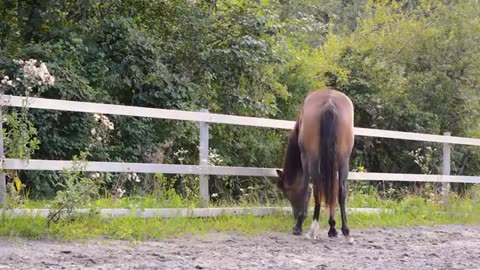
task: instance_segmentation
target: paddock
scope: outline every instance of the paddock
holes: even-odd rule
[[[316,240],[308,240],[302,236],[294,236],[289,233],[271,232],[250,236],[233,232],[225,233],[209,233],[205,235],[191,235],[155,241],[115,241],[100,239],[84,242],[60,242],[48,240],[33,241],[18,239],[0,239],[0,269],[245,269],[480,269],[480,225],[443,225],[428,227],[352,229],[352,235],[355,239],[355,245],[346,244],[342,237],[331,239],[325,235]],[[212,114],[206,111],[190,112],[93,103],[12,96],[2,96],[2,106],[7,106],[93,113],[111,114],[199,122],[200,152],[198,164],[184,165],[105,162],[90,162],[81,170],[95,172],[126,172],[200,175],[200,194],[203,201],[202,208],[188,209],[149,209],[137,210],[137,215],[144,218],[177,216],[208,217],[224,214],[239,215],[247,213],[259,216],[290,210],[281,207],[235,208],[209,208],[208,175],[231,175],[265,177],[276,177],[276,168],[265,168],[210,166],[208,160],[208,126],[215,123],[283,129],[292,129],[294,121]],[[443,160],[442,175],[350,172],[348,180],[434,182],[443,183],[444,191],[448,195],[449,183],[480,183],[480,176],[450,175],[450,147],[454,144],[480,146],[480,139],[456,137],[447,132],[439,135],[360,128],[355,128],[355,135],[432,142],[443,144]],[[22,160],[5,158],[1,164],[3,169],[60,171],[73,168],[72,160]],[[46,216],[48,209],[1,209],[4,215],[23,215],[33,211]],[[132,209],[100,209],[101,214],[113,217],[130,215]],[[5,200],[4,173],[0,173],[0,206]],[[379,209],[350,209],[346,211],[375,212]],[[0,155],[3,156],[3,142],[1,142]]]
[[[0,269],[233,269],[373,269],[480,269],[480,226],[445,225],[432,227],[380,228],[361,230],[352,229],[352,235],[357,240],[354,245],[347,244],[342,237],[334,239],[324,236],[316,240],[308,240],[300,236],[275,232],[249,236],[233,233],[215,233],[153,241],[138,242],[98,240],[80,243],[46,241],[0,240]]]

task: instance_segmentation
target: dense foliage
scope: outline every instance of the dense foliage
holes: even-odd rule
[[[73,1],[46,0],[20,1],[5,0],[0,2],[0,12],[3,22],[0,26],[0,74],[14,78],[20,76],[21,71],[13,59],[37,59],[46,63],[56,80],[53,86],[29,93],[44,97],[171,109],[194,110],[205,108],[212,112],[294,120],[303,96],[313,89],[329,86],[342,90],[352,98],[356,108],[355,125],[361,127],[439,134],[449,131],[458,136],[479,136],[480,32],[478,25],[480,10],[478,1],[435,1],[431,0],[397,1],[302,0],[298,1],[218,0]],[[29,110],[27,119],[37,127],[34,135],[41,143],[31,156],[40,159],[69,159],[88,148],[89,160],[196,164],[198,160],[198,130],[196,124],[143,118],[113,116],[109,119],[116,125],[107,141],[92,146],[91,131],[96,125],[90,114]],[[273,167],[281,165],[286,136],[286,131],[218,125],[212,125],[210,143],[215,164],[242,166]],[[441,145],[372,138],[358,137],[350,168],[378,172],[439,173]],[[211,192],[226,200],[242,198],[253,189],[257,199],[264,200],[277,192],[268,180],[237,177],[212,178]],[[21,177],[33,197],[52,196],[58,187],[56,174],[42,172],[24,172]],[[452,174],[478,175],[480,171],[480,152],[477,148],[454,147]],[[184,195],[196,188],[195,177],[168,177],[178,192]],[[158,186],[158,177],[145,177],[141,188],[132,186],[130,192],[141,192]],[[25,87],[2,87],[5,94],[25,95]]]

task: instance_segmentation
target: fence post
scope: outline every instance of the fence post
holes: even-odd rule
[[[450,175],[451,157],[451,144],[447,143],[443,143],[443,149],[442,170],[442,175]],[[442,191],[441,191],[445,205],[447,205],[448,204],[450,188],[450,183],[448,182],[442,182]],[[451,136],[451,132],[444,132],[444,136]]]
[[[0,208],[4,208],[6,201],[6,185],[5,172],[1,171],[3,172],[0,172]],[[3,116],[2,114],[3,106],[0,105],[0,167],[3,171],[4,154],[3,135],[2,136],[3,126]]]
[[[200,136],[199,141],[199,154],[200,158],[199,165],[208,165],[209,155],[209,127],[207,122],[200,122],[199,125]],[[209,202],[209,176],[203,174],[199,175],[200,183],[200,189],[201,207],[207,207]],[[208,114],[208,109],[202,109],[201,112],[207,112]]]

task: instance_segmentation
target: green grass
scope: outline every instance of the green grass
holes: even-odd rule
[[[144,196],[134,196],[124,197],[120,199],[117,199],[110,196],[106,196],[95,201],[91,204],[97,208],[124,208],[135,209],[158,208],[194,208],[199,207],[199,203],[195,201],[191,201],[183,200],[179,197],[174,196],[168,199],[156,197],[152,195],[148,195]],[[211,204],[210,207],[257,207],[261,206],[265,207],[282,206],[289,206],[287,201],[259,205],[261,204],[254,202],[242,201],[234,204],[226,202],[219,202]],[[51,202],[48,200],[27,200],[21,204],[15,205],[16,208],[31,209],[48,208]]]
[[[30,216],[15,218],[2,215],[0,219],[0,236],[9,237],[19,237],[31,239],[60,239],[65,240],[102,239],[143,240],[160,239],[188,234],[202,234],[210,232],[224,232],[233,231],[250,235],[272,231],[289,233],[294,223],[293,218],[289,215],[272,215],[263,217],[245,216],[222,216],[214,218],[141,218],[133,216],[118,218],[105,218],[98,216],[79,216],[72,220],[65,220],[46,228],[46,218]],[[447,208],[417,197],[409,197],[399,202],[383,201],[382,206],[395,210],[393,214],[384,213],[378,214],[353,213],[348,215],[349,224],[352,230],[373,227],[398,227],[418,225],[459,224],[480,224],[480,201],[475,198],[453,198]],[[327,214],[322,210],[320,223],[322,228],[327,229]],[[150,207],[159,207],[147,199],[142,205]],[[304,230],[311,224],[311,212],[304,226]],[[100,201],[95,205],[104,207],[110,202]],[[125,200],[125,202],[119,202],[117,206],[123,206],[132,200]],[[340,224],[340,217],[336,215],[337,224]]]
[[[81,215],[69,220],[62,220],[58,223],[51,223],[50,227],[46,227],[47,219],[37,216],[11,217],[5,214],[0,215],[0,236],[7,237],[18,237],[30,239],[60,239],[64,240],[107,239],[140,240],[160,239],[190,234],[202,234],[210,232],[226,232],[233,231],[250,235],[272,231],[290,233],[294,221],[291,215],[272,215],[261,217],[255,217],[250,215],[240,216],[223,216],[212,218],[147,218],[136,217],[133,210],[130,217],[112,218],[105,218],[98,215]],[[435,200],[428,200],[415,196],[406,196],[401,201],[390,199],[382,199],[374,192],[353,192],[349,197],[348,208],[366,207],[393,210],[393,213],[369,214],[365,213],[351,213],[347,216],[351,230],[375,227],[399,227],[419,225],[462,224],[480,224],[480,186],[476,186],[467,194],[461,198],[452,194],[447,207]],[[167,199],[162,199],[152,196],[138,197],[133,196],[120,199],[105,197],[91,203],[96,208],[128,208],[132,209],[186,207],[195,207],[195,203],[183,200],[178,196],[172,196]],[[20,207],[28,209],[47,208],[50,201],[26,201]],[[320,224],[323,229],[327,229],[327,209],[323,206],[320,220]],[[253,202],[242,202],[233,206],[237,207],[260,206]],[[309,226],[311,222],[311,211],[304,225],[305,231]],[[341,223],[337,208],[336,220],[339,228]],[[283,201],[276,206],[290,206],[287,202]],[[221,203],[210,207],[227,206],[232,206]]]

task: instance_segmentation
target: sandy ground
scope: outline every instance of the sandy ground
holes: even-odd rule
[[[480,226],[458,226],[451,225],[434,227],[412,227],[404,229],[385,229],[352,230],[352,235],[355,239],[355,245],[347,244],[344,238],[328,239],[327,231],[323,229],[321,239],[309,240],[302,236],[295,236],[284,233],[269,233],[253,236],[246,236],[234,233],[214,233],[201,236],[176,238],[159,241],[136,242],[120,241],[91,241],[87,243],[72,243],[45,241],[0,240],[0,269],[390,269],[480,269]]]

